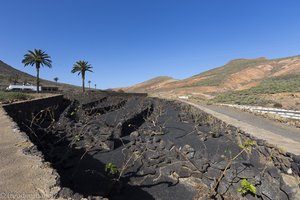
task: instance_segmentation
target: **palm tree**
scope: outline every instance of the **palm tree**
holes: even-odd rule
[[[41,66],[47,66],[50,68],[52,67],[52,63],[51,58],[50,56],[40,49],[34,49],[33,51],[29,50],[27,51],[30,53],[25,54],[23,59],[22,62],[25,66],[29,65],[33,66],[34,65],[36,66],[37,74],[36,78],[37,90],[38,94],[39,92],[39,71]]]
[[[94,84],[96,90],[97,85],[98,84]]]
[[[91,81],[89,79],[88,84],[89,84],[89,88],[90,90],[90,85]]]
[[[58,77],[55,77],[53,80],[57,83],[59,79]]]
[[[92,69],[92,66],[86,61],[80,60],[76,62],[73,66],[73,68],[71,72],[74,73],[78,72],[78,76],[79,75],[81,74],[82,78],[82,91],[85,92],[85,73],[88,72],[94,72],[90,69]]]

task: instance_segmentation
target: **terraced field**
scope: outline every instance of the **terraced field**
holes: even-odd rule
[[[18,124],[37,147],[26,149],[27,153],[39,155],[49,162],[59,175],[59,184],[61,189],[57,196],[64,198],[80,199],[84,197],[90,199],[100,199],[104,197],[111,199],[246,199],[296,199],[299,194],[299,186],[290,183],[294,181],[299,181],[300,169],[300,157],[292,154],[283,152],[270,145],[218,120],[210,115],[188,105],[174,101],[169,101],[138,95],[114,93],[92,93],[87,95],[65,94],[62,101],[54,105],[35,111],[12,105],[5,108],[8,113]]]

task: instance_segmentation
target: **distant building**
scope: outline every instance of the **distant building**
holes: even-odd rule
[[[42,91],[49,92],[54,92],[58,91],[59,88],[57,87],[43,86],[42,87]]]
[[[36,92],[37,90],[37,86],[33,85],[26,83],[28,84],[18,85],[12,85],[14,84],[9,85],[6,89],[8,91],[32,91]],[[44,86],[39,86],[39,90],[45,92],[53,92],[58,91],[58,87]]]
[[[11,85],[13,84],[9,85],[6,89],[8,91],[37,91],[37,86],[32,85],[28,84],[24,85],[26,84],[20,85]],[[42,90],[42,88],[43,87],[39,86],[39,89]]]
[[[187,99],[185,100],[189,99],[189,96],[178,96],[179,99]]]

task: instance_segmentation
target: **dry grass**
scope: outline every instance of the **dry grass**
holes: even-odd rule
[[[25,93],[17,92],[8,92],[0,91],[0,102],[5,103],[10,103],[15,101],[24,100],[32,99],[33,97],[30,95]]]

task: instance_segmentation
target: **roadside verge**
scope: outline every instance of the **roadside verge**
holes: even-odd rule
[[[288,138],[282,136],[271,132],[254,126],[238,120],[223,114],[216,112],[205,107],[197,104],[182,100],[181,101],[183,102],[198,108],[204,111],[225,122],[236,127],[253,136],[259,139],[265,140],[268,143],[274,145],[280,149],[297,155],[300,155],[300,142],[298,142]]]

